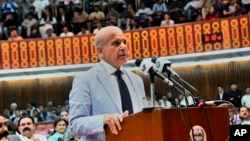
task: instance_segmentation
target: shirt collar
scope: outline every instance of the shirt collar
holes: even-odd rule
[[[118,70],[106,62],[102,60],[101,61],[100,63],[103,64],[103,65],[107,71],[109,75],[115,74],[113,73],[116,71]],[[122,74],[126,74],[124,72],[124,67],[122,66],[121,65],[120,70],[122,73]]]

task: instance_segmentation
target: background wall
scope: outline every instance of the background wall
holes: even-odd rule
[[[63,104],[65,99],[67,99],[72,86],[73,76],[64,76],[66,77],[46,78],[42,78],[22,80],[0,81],[0,112],[5,108],[9,108],[10,103],[15,102],[19,105],[20,108],[25,108],[28,102],[34,102],[38,105],[42,105],[46,106],[47,102],[50,100],[54,101],[56,105]],[[211,64],[207,64],[190,66],[186,66],[174,67],[173,69],[180,74],[181,77],[188,82],[198,89],[202,98],[209,99],[216,99],[217,93],[217,84],[222,84],[227,92],[230,88],[230,82],[233,81],[239,82],[238,83],[239,88],[244,91],[246,86],[250,86],[250,59],[245,61],[230,62]],[[169,87],[156,78],[155,89],[159,96],[165,94],[169,91]],[[146,94],[150,95],[149,79],[138,71],[134,72],[139,75],[143,78],[145,85]]]

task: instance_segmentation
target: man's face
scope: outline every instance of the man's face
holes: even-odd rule
[[[245,107],[241,107],[240,110],[239,116],[243,119],[245,120],[249,118],[249,112],[247,108]]]
[[[5,137],[7,137],[8,133],[8,130],[6,125],[6,121],[7,121],[4,117],[0,116],[0,140]]]
[[[18,125],[18,129],[22,135],[27,137],[30,138],[31,138],[32,134],[33,136],[34,128],[35,128],[33,123],[31,119],[29,118],[23,118],[20,122],[19,127]]]
[[[105,47],[102,49],[99,48],[100,56],[104,61],[116,68],[119,68],[122,64],[126,63],[128,59],[127,57],[128,53],[127,55],[126,41],[123,32],[119,30],[117,30],[114,35],[112,39],[106,42]]]
[[[223,92],[223,88],[222,87],[218,87],[218,91],[219,93]]]
[[[246,88],[245,92],[246,94],[250,94],[250,88]]]
[[[238,90],[237,89],[237,85],[236,84],[232,84],[231,86],[231,90],[234,91]]]

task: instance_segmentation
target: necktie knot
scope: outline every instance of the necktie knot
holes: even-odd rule
[[[119,80],[121,78],[122,72],[118,69],[119,70],[115,71],[115,74]]]

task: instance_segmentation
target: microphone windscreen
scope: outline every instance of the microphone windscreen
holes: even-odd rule
[[[156,63],[157,57],[152,57],[151,60],[151,62]]]
[[[140,66],[142,61],[144,60],[140,58],[141,59],[136,59],[135,61],[135,65],[139,67]]]

